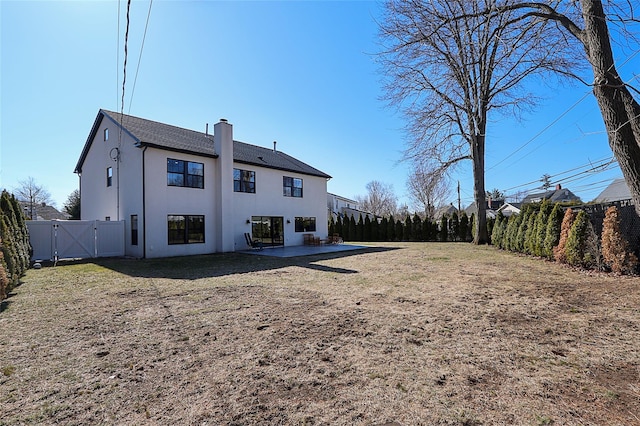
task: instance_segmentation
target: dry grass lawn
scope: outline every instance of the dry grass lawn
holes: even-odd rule
[[[251,424],[320,425],[640,425],[640,279],[576,271],[544,261],[466,244],[386,244],[376,249],[289,259],[231,254],[157,260],[104,260],[31,270],[3,306],[0,321],[0,424],[152,424],[245,425]]]

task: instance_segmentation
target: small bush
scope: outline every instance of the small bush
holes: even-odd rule
[[[620,232],[620,222],[618,209],[614,206],[607,209],[603,223],[602,238],[602,253],[605,264],[611,268],[612,272],[620,274],[633,273],[638,265],[638,260],[636,256],[628,250],[628,244]]]

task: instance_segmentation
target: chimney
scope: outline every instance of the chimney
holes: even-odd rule
[[[273,151],[276,152],[276,147],[277,141],[273,141]]]
[[[210,136],[208,134],[208,123],[206,123],[205,137],[206,135],[206,137]]]
[[[561,184],[557,184],[556,186],[556,190],[561,190],[562,188]]]

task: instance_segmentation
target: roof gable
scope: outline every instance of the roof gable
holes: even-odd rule
[[[218,158],[214,151],[213,134],[207,134],[154,121],[100,109],[74,172],[81,172],[82,165],[103,119],[108,119],[118,127],[122,124],[122,129],[128,133],[136,142],[136,146],[147,146],[171,151],[188,153],[202,156]],[[236,162],[326,178],[332,177],[313,167],[282,152],[233,140],[234,162]]]

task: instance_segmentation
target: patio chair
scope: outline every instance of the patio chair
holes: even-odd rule
[[[263,249],[263,245],[261,241],[256,241],[252,240],[251,235],[248,233],[244,233],[245,239],[248,245],[253,249],[261,250]]]

